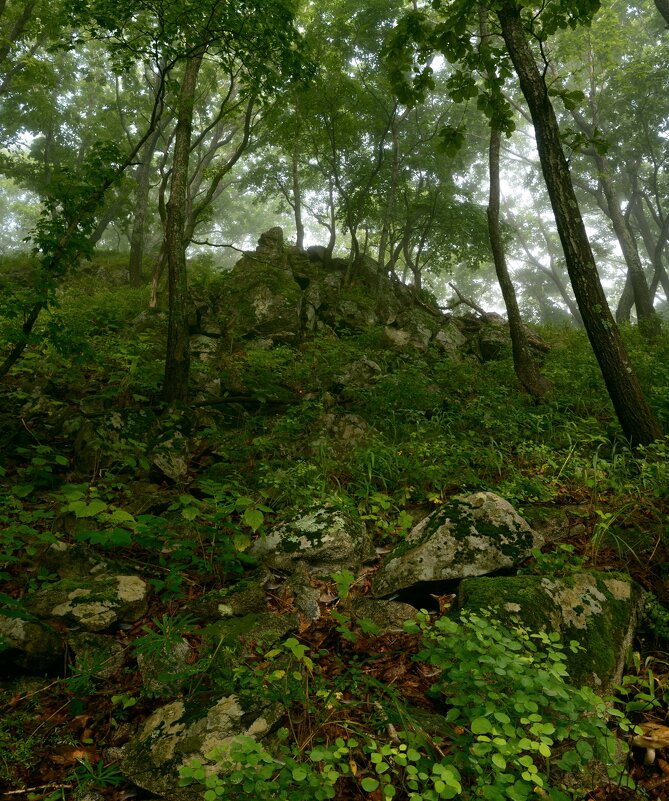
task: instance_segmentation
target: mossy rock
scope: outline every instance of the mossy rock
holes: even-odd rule
[[[266,611],[266,593],[262,582],[268,575],[264,573],[260,573],[249,578],[240,580],[230,587],[210,591],[186,607],[187,612],[194,615],[199,621],[208,622],[214,622],[234,617],[241,617],[251,614],[258,614]]]
[[[284,712],[278,704],[259,703],[256,709],[244,704],[235,695],[221,698],[206,710],[190,699],[176,700],[158,709],[144,722],[139,731],[117,755],[121,772],[138,786],[170,801],[202,801],[202,789],[179,787],[179,769],[196,759],[215,772],[215,764],[207,755],[217,749],[224,754],[238,735],[245,735],[261,739],[272,731]]]
[[[643,599],[642,589],[627,575],[619,573],[582,572],[563,577],[529,576],[470,578],[460,584],[457,608],[473,610],[497,608],[503,621],[514,615],[529,628],[538,631],[559,632],[565,645],[565,656],[571,682],[578,686],[586,684],[601,692],[605,692],[614,684],[620,682],[627,652],[631,644]],[[573,640],[583,647],[574,654],[567,646]]]
[[[425,582],[451,581],[478,575],[484,575],[515,566],[528,557],[532,549],[540,546],[541,540],[509,503],[499,496],[487,491],[455,498],[420,522],[408,535],[406,541],[390,553],[374,579],[371,593],[376,597],[383,597]]]
[[[298,629],[298,620],[296,614],[282,615],[267,612],[261,613],[256,612],[239,617],[233,617],[213,623],[205,627],[202,632],[204,651],[214,652],[223,648],[241,655],[246,655],[252,652],[256,647],[267,651],[277,642]]]

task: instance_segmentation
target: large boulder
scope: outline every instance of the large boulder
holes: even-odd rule
[[[626,574],[613,573],[583,572],[561,577],[526,576],[471,578],[461,582],[458,598],[458,607],[473,610],[496,608],[504,619],[514,615],[534,631],[559,632],[566,646],[572,641],[577,641],[582,648],[575,653],[566,647],[565,655],[571,681],[578,685],[587,684],[599,691],[607,691],[613,684],[620,683],[627,653],[631,644],[643,599],[642,589]]]
[[[376,597],[388,596],[424,582],[440,582],[487,574],[516,566],[530,555],[531,549],[540,545],[540,538],[506,500],[490,492],[479,492],[468,496],[456,497],[423,520],[411,531],[404,542],[390,553],[377,573],[372,586],[372,594]]]
[[[329,505],[314,508],[309,512],[276,528],[264,537],[256,541],[249,551],[252,556],[263,560],[268,567],[295,572],[299,563],[307,563],[317,574],[326,575],[343,568],[354,571],[366,560],[372,556],[370,543],[364,523],[352,514]]]

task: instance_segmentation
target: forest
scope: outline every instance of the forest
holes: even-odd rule
[[[0,0],[0,801],[313,801],[475,801],[660,801],[669,797],[669,8],[668,0],[235,0]]]

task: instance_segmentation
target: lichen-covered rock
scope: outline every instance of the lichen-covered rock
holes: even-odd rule
[[[82,579],[64,579],[24,599],[24,606],[32,614],[43,619],[59,618],[71,625],[79,626],[87,631],[94,632],[102,631],[119,622],[132,622],[140,618],[146,611],[149,593],[149,587],[145,581],[135,575],[114,575],[86,580]]]
[[[458,607],[476,610],[489,607],[497,608],[504,619],[514,615],[531,629],[559,632],[566,646],[573,639],[583,647],[575,654],[565,647],[565,655],[571,680],[576,685],[587,684],[601,692],[620,681],[627,652],[631,644],[642,601],[642,591],[627,574],[586,572],[560,577],[523,576],[467,579],[460,584]]]
[[[89,672],[99,678],[108,679],[120,673],[125,661],[125,650],[122,644],[112,637],[88,632],[76,632],[68,636],[68,646],[75,658],[75,668],[83,672]]]
[[[507,323],[501,316],[489,314],[482,325],[477,338],[478,350],[483,362],[492,361],[500,359],[510,350],[511,342]]]
[[[377,573],[372,586],[372,594],[376,597],[383,597],[424,582],[454,580],[472,576],[483,575],[514,566],[529,556],[532,548],[540,546],[540,539],[506,500],[490,492],[480,492],[455,498],[420,522],[408,535],[405,542],[390,553]]]
[[[125,776],[141,788],[172,801],[201,801],[201,790],[179,787],[179,769],[195,759],[214,770],[215,764],[206,756],[215,750],[225,753],[236,736],[245,735],[261,739],[270,732],[281,716],[283,711],[279,705],[265,705],[256,709],[244,708],[234,695],[221,698],[208,710],[198,710],[194,703],[186,699],[172,702],[155,711],[144,723],[137,734],[119,751],[119,768]]]
[[[62,668],[64,645],[62,638],[54,629],[40,622],[25,620],[21,618],[4,616],[0,610],[0,675],[23,673],[30,675],[42,675]]]
[[[325,575],[342,568],[354,571],[372,554],[365,524],[348,512],[325,505],[272,530],[266,537],[257,540],[248,552],[253,556],[261,559],[270,567],[294,572],[296,563],[307,562],[316,573]]]
[[[151,465],[172,481],[183,481],[188,474],[190,462],[189,443],[185,436],[179,432],[173,432],[156,445],[150,457]]]

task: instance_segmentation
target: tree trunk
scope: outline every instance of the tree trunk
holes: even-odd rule
[[[492,121],[491,128],[489,150],[489,201],[487,210],[488,230],[496,273],[506,308],[513,353],[514,369],[520,382],[529,394],[538,399],[545,397],[551,388],[550,382],[542,376],[534,361],[520,315],[513,283],[509,274],[506,260],[503,240],[500,228],[500,156],[501,130]],[[482,19],[481,29],[483,34],[485,27]]]
[[[669,26],[669,0],[654,0],[656,8],[661,15],[665,21],[668,28]]]
[[[201,47],[187,59],[178,99],[174,149],[169,200],[167,204],[165,243],[168,271],[168,327],[163,398],[167,401],[187,402],[190,365],[190,349],[188,315],[188,296],[185,229],[188,212],[188,176],[195,96],[198,76],[202,64],[205,48]]]
[[[634,291],[631,274],[628,270],[623,290],[619,299],[615,314],[615,319],[618,324],[625,323],[629,323],[631,319],[631,311],[635,304],[635,300]]]
[[[595,160],[598,171],[599,181],[607,201],[608,213],[627,266],[630,284],[636,310],[639,327],[643,335],[652,339],[660,333],[660,322],[652,303],[648,285],[635,240],[624,218],[611,176],[607,161],[604,156],[596,155]]]
[[[304,249],[304,244],[305,230],[302,215],[302,200],[301,187],[299,177],[299,170],[298,147],[296,142],[292,155],[291,173],[294,215],[296,230],[296,246],[300,249]]]
[[[134,219],[130,243],[129,268],[129,279],[131,286],[140,286],[143,278],[142,270],[145,242],[145,232],[150,190],[151,171],[152,167],[151,162],[157,146],[158,141],[162,132],[162,127],[158,127],[146,142],[141,152],[140,161],[136,174],[136,181],[134,215]]]
[[[513,3],[506,3],[496,11],[504,39],[532,117],[540,160],[571,282],[583,321],[619,421],[626,437],[635,444],[648,444],[662,436],[663,432],[644,396],[607,303],[573,187],[568,164],[562,149],[559,128],[544,77],[538,68],[524,32],[519,8]]]

